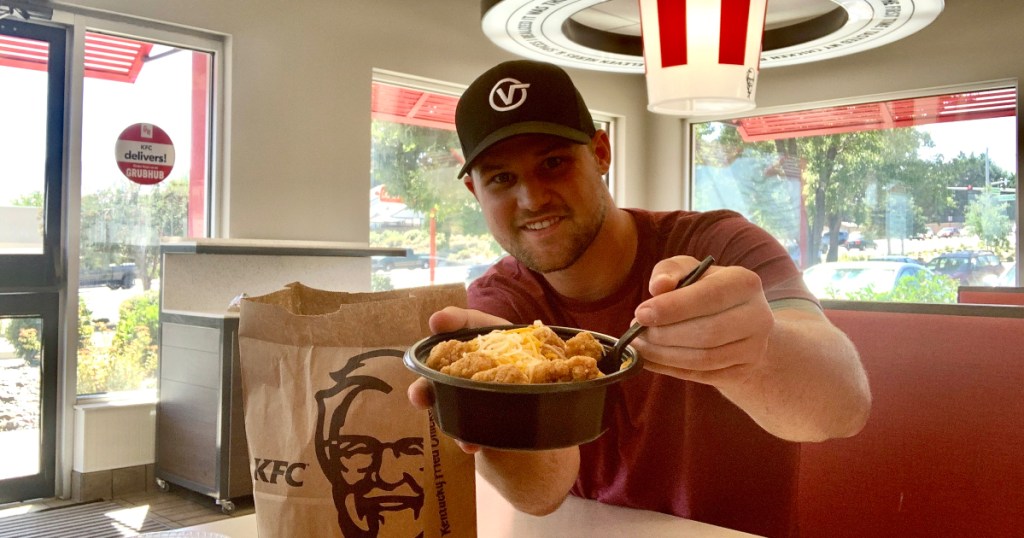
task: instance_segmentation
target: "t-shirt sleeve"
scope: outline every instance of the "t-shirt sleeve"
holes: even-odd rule
[[[513,306],[514,301],[508,296],[508,292],[493,284],[478,279],[469,286],[467,300],[469,308],[479,310],[492,315],[498,316],[513,323],[523,322],[517,319],[519,317]]]

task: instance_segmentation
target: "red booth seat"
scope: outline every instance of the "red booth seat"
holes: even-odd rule
[[[862,304],[826,301],[826,314],[856,344],[870,379],[873,397],[872,414],[863,432],[851,438],[803,445],[799,483],[801,537],[869,537],[1024,536],[1024,309],[989,306]]]
[[[962,286],[958,288],[957,302],[964,304],[980,304],[1024,306],[1024,288],[1020,287],[998,287],[976,286]]]

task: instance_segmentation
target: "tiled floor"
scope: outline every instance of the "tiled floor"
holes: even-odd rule
[[[234,499],[235,508],[230,515],[224,514],[213,498],[178,487],[172,487],[171,491],[167,492],[138,493],[114,499],[114,501],[127,507],[148,506],[152,516],[171,528],[178,528],[191,526],[236,516],[254,513],[254,506],[251,497]]]
[[[245,497],[234,500],[235,508],[231,515],[224,514],[213,498],[178,487],[173,487],[169,492],[142,492],[116,497],[112,501],[127,508],[148,507],[145,517],[163,524],[172,529],[197,525],[231,517],[254,513],[254,505],[251,497]],[[75,501],[55,499],[46,499],[0,506],[0,518],[10,515],[29,513],[45,509],[74,505]]]

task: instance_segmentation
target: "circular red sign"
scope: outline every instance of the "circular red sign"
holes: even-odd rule
[[[131,181],[145,185],[157,184],[167,178],[173,168],[175,157],[173,142],[164,130],[154,124],[138,123],[125,128],[118,137],[115,147],[115,154],[119,169]]]

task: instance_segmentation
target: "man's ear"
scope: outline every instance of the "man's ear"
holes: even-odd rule
[[[591,148],[595,156],[603,174],[608,172],[611,164],[612,156],[609,137],[606,131],[598,130],[592,138],[591,143]]]
[[[475,190],[475,185],[473,181],[471,173],[468,173],[464,175],[462,179],[465,186],[473,195],[474,197],[478,199]]]

